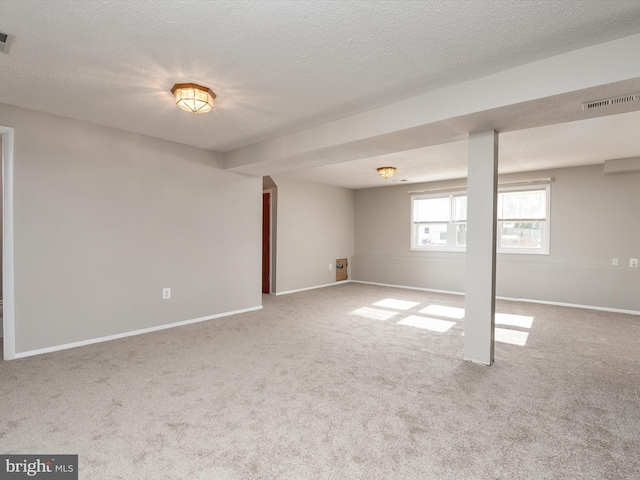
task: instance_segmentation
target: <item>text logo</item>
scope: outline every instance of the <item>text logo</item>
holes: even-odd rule
[[[0,480],[26,479],[67,480],[78,480],[78,455],[0,455]]]

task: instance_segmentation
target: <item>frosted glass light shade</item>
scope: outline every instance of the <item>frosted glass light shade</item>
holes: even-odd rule
[[[396,168],[394,167],[379,167],[381,168],[377,168],[377,171],[381,177],[387,179],[395,175]]]
[[[211,89],[192,83],[188,84],[175,84],[171,91],[174,94],[177,105],[184,110],[194,113],[206,113],[213,109],[213,102],[216,97],[215,93]]]

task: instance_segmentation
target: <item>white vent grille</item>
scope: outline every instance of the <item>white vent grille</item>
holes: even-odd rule
[[[583,103],[582,106],[583,111],[614,105],[638,101],[640,101],[640,94],[632,94],[628,95],[620,96],[606,99]]]

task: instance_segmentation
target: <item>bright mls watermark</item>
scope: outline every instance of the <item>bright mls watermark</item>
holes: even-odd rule
[[[27,479],[68,480],[78,480],[78,455],[45,455],[0,455],[0,480]]]

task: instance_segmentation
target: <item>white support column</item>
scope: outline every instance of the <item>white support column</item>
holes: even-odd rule
[[[497,193],[498,135],[494,130],[469,134],[466,258],[465,308],[464,339],[464,360],[489,365],[493,364],[494,356],[496,242],[496,213]]]

